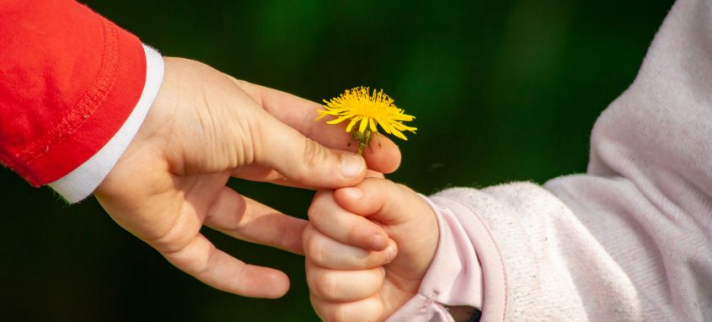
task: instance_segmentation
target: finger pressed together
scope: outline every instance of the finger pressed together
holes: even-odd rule
[[[340,302],[333,302],[323,301],[315,297],[313,292],[310,297],[314,309],[319,317],[326,322],[376,322],[382,320],[383,308],[380,298],[376,295],[360,300],[346,303]]]
[[[309,272],[307,275],[307,280],[312,294],[321,300],[343,302],[355,301],[370,297],[378,292],[382,286],[384,279],[385,271],[382,267],[360,270],[334,270],[314,265],[310,260],[306,260],[306,268]]]
[[[378,225],[361,216],[357,216],[352,213],[345,210],[334,201],[332,191],[320,191],[316,195],[308,211],[310,223],[321,233],[339,242],[369,250],[380,251],[384,250],[388,245],[388,236],[384,230]]]
[[[344,244],[330,238],[316,230],[313,226],[309,225],[304,230],[303,239],[305,256],[316,265],[324,268],[350,270],[359,270],[376,268],[388,263],[397,255],[397,245],[391,240],[389,240],[389,245],[384,251],[373,251]]]

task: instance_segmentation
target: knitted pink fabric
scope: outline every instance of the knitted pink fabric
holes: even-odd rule
[[[678,0],[669,14],[651,46],[635,83],[598,118],[592,134],[590,163],[586,174],[556,178],[542,187],[527,183],[512,183],[480,190],[464,188],[445,190],[430,199],[437,214],[441,237],[436,256],[420,288],[420,293],[393,315],[388,321],[451,321],[445,305],[466,305],[482,308],[484,321],[712,321],[712,0]]]

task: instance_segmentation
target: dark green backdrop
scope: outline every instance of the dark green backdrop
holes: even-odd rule
[[[655,33],[672,3],[668,0],[594,1],[557,0],[469,1],[271,1],[86,0],[89,5],[164,53],[200,60],[234,76],[319,101],[358,84],[381,88],[394,97],[398,106],[417,117],[418,134],[402,145],[403,167],[389,177],[426,194],[451,186],[483,186],[516,180],[530,180],[541,183],[556,176],[586,171],[588,136],[597,115],[630,84]],[[254,300],[226,294],[203,285],[166,263],[156,252],[114,224],[92,198],[74,206],[65,206],[48,188],[34,189],[5,168],[0,171],[0,321],[315,321],[303,276],[303,258],[233,240],[212,232],[206,232],[220,247],[248,262],[283,268],[292,279],[292,289],[281,300]],[[243,193],[294,216],[304,217],[312,192],[235,181],[230,184]]]

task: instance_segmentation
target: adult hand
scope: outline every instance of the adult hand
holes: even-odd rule
[[[205,283],[221,290],[245,296],[275,298],[284,295],[290,285],[285,273],[269,268],[249,265],[219,250],[199,232],[203,224],[239,239],[272,246],[302,254],[301,234],[306,222],[280,213],[254,200],[242,196],[225,185],[230,177],[310,188],[335,188],[355,185],[365,177],[367,167],[375,171],[387,173],[396,169],[400,161],[400,152],[393,142],[382,137],[381,147],[374,145],[365,151],[365,160],[352,152],[343,151],[352,137],[342,128],[315,121],[318,104],[278,91],[237,80],[198,62],[174,58],[165,58],[165,77],[158,95],[141,128],[126,151],[95,193],[100,203],[117,223],[156,249],[171,263]]]

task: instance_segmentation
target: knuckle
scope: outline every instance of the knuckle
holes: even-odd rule
[[[308,224],[303,230],[301,235],[302,239],[302,245],[306,256],[309,252],[309,244],[313,235],[313,228],[311,224]]]
[[[183,251],[196,241],[199,233],[199,227],[196,222],[190,222],[176,219],[168,228],[161,232],[157,233],[155,237],[145,239],[146,242],[160,252],[166,254],[173,254]]]
[[[215,256],[216,251],[215,248],[211,248],[209,251],[208,255],[203,259],[199,259],[194,262],[195,267],[197,268],[196,273],[196,275],[201,276],[208,275],[211,271],[213,266],[211,265],[210,264],[212,260]]]
[[[349,230],[346,236],[349,245],[356,246],[366,246],[366,241],[362,241],[362,235],[360,232],[358,225],[349,225]]]
[[[318,198],[318,195],[312,202],[310,206],[307,211],[307,215],[310,221],[318,221],[318,219],[323,210],[323,203],[322,198]]]
[[[315,224],[315,228],[318,228],[321,223],[320,219],[325,216],[328,208],[327,204],[333,193],[329,191],[320,191],[316,193],[316,194],[311,203],[307,213],[309,220],[312,221],[312,224]]]
[[[368,256],[365,262],[365,267],[363,268],[373,268],[383,266],[386,260],[386,257],[384,253],[385,252],[371,252]]]
[[[304,137],[305,143],[304,142],[303,160],[305,167],[311,168],[319,165],[320,158],[323,157],[323,153],[321,150],[322,148],[317,142],[306,137]]]
[[[337,322],[346,322],[351,321],[351,318],[352,314],[347,309],[345,305],[337,305],[332,312],[332,320],[330,321]]]
[[[310,302],[314,309],[316,314],[319,316],[321,320],[325,322],[329,322],[333,321],[332,312],[331,304],[330,306],[327,302],[321,300],[310,290]]]
[[[334,278],[333,274],[323,273],[318,275],[314,281],[314,290],[323,298],[331,298],[336,294],[339,289],[338,284],[338,279]]]
[[[323,156],[322,147],[316,142],[308,138],[304,137],[304,146],[301,163],[298,169],[300,170],[292,175],[294,180],[301,182],[309,178],[306,177],[309,176],[309,170],[318,167],[321,163]]]
[[[315,264],[320,266],[324,266],[325,258],[324,253],[325,255],[323,243],[316,236],[312,235],[310,238],[305,241],[306,245],[305,246],[305,256],[309,259]]]

